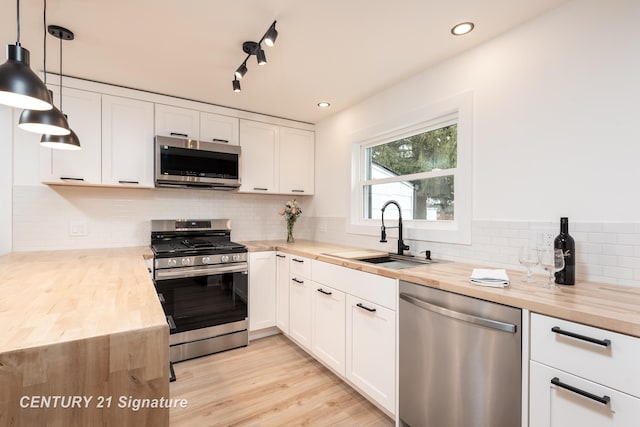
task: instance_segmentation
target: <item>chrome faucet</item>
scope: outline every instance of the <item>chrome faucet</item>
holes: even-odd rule
[[[401,210],[400,206],[397,202],[393,200],[389,200],[381,207],[382,215],[381,236],[380,243],[387,243],[386,236],[386,228],[398,228],[398,236],[397,255],[403,255],[404,250],[408,250],[411,248],[403,243],[403,230]],[[384,212],[386,207],[391,204],[395,205],[398,209],[399,213],[398,226],[394,227],[385,227],[384,222]]]

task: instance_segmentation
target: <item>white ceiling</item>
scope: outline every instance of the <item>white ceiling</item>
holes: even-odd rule
[[[470,48],[568,1],[566,0],[205,0],[47,0],[47,23],[66,27],[75,33],[75,40],[63,42],[63,74],[271,115],[313,123],[357,103],[369,96],[436,63]],[[31,51],[31,63],[34,70],[42,70],[43,44],[42,20],[44,0],[21,0],[22,45]],[[242,93],[233,93],[231,84],[233,73],[246,56],[240,48],[246,40],[258,41],[275,19],[279,38],[273,48],[264,47],[269,64],[258,67],[253,56],[248,63],[248,73],[242,81]],[[5,46],[16,42],[16,1],[0,0],[0,40]],[[47,70],[58,72],[59,41],[48,35]],[[453,37],[449,28],[461,21],[473,21],[477,28],[467,36]],[[330,109],[320,109],[315,105],[320,101],[330,101]]]

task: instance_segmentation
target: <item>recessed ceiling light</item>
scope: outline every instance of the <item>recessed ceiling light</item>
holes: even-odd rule
[[[466,34],[470,32],[474,29],[474,24],[471,22],[464,22],[456,25],[451,29],[451,33],[458,36]]]
[[[330,107],[330,103],[328,102],[320,102],[316,105],[321,108],[326,108]]]

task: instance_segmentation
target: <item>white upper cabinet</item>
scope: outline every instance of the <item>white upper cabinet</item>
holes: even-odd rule
[[[154,187],[153,169],[154,141],[154,103],[125,98],[103,95],[102,100],[102,158],[103,184],[117,186],[129,186]]]
[[[242,166],[242,184],[240,188],[241,192],[266,193],[278,193],[276,176],[277,164],[277,146],[279,135],[279,130],[278,126],[257,122],[244,120],[240,120],[240,144],[242,148],[241,158]]]
[[[62,111],[68,116],[68,122],[71,128],[78,136],[82,149],[70,151],[45,148],[41,148],[40,162],[41,168],[41,180],[46,183],[61,183],[81,185],[100,185],[102,180],[101,171],[101,95],[98,93],[63,87]],[[58,86],[50,86],[54,94],[55,103],[57,107],[60,95]]]
[[[157,135],[198,140],[200,127],[200,114],[198,111],[184,108],[159,104],[155,104],[155,133]]]
[[[315,149],[314,138],[314,132],[303,130],[283,127],[280,129],[279,162],[280,168],[279,179],[279,189],[281,193],[292,194],[314,194],[314,153]]]
[[[246,120],[240,120],[240,144],[243,149],[242,154],[243,170],[241,192],[285,194],[314,194],[314,132],[290,128]]]
[[[199,140],[209,142],[227,143],[231,145],[239,145],[239,118],[224,116],[210,113],[200,112],[200,127]]]

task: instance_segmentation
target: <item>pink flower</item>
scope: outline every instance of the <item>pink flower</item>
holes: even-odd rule
[[[279,216],[280,215],[284,215],[285,214],[285,210],[284,208],[278,211]]]

